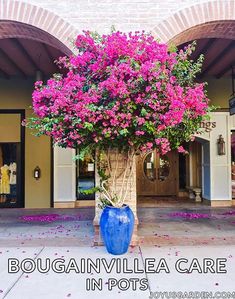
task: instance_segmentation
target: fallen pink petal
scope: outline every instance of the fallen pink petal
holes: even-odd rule
[[[168,217],[176,218],[193,219],[207,219],[212,217],[208,214],[194,213],[180,212],[176,212],[174,213],[167,214],[170,216]]]

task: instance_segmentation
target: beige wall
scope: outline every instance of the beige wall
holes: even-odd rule
[[[50,194],[51,188],[50,183],[50,179],[51,167],[50,169],[51,158],[50,139],[47,137],[35,137],[30,130],[26,129],[25,144],[25,208],[35,208],[50,207]],[[18,80],[14,79],[8,80],[0,80],[0,109],[26,109],[26,117],[32,113],[29,107],[31,104],[31,95],[33,87],[33,82],[30,80]],[[33,178],[33,171],[36,166],[41,167],[41,177],[38,181]]]
[[[0,142],[20,142],[21,136],[21,128],[20,124],[21,120],[20,114],[1,114],[0,117]]]
[[[208,77],[204,79],[208,84],[207,88],[206,88],[208,92],[208,97],[211,101],[210,104],[218,106],[220,106],[220,108],[228,108],[228,102],[231,96],[232,92],[232,85],[231,78],[229,77],[218,79],[210,77]]]
[[[191,142],[189,143],[190,163],[190,186],[199,187],[201,188],[202,186],[202,147],[201,143],[194,141],[196,142]]]

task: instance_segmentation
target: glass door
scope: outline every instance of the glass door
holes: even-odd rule
[[[23,190],[24,192],[24,174],[23,170],[24,152],[24,128],[22,128],[21,123],[24,117],[24,112],[19,111],[5,110],[0,110],[0,208],[7,207],[7,208],[12,207],[23,207],[24,205]]]

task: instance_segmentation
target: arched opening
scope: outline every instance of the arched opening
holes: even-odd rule
[[[234,21],[232,20],[216,20],[218,21],[213,21],[206,23],[199,24],[188,29],[175,36],[167,42],[172,43],[178,46],[192,40],[197,40],[206,38],[207,39],[212,38],[223,39],[227,39],[234,40],[235,38],[234,25]]]
[[[72,25],[51,11],[45,9],[40,6],[34,5],[27,2],[11,0],[6,1],[2,1],[1,6],[1,22],[13,22],[12,26],[10,26],[10,35],[12,34],[22,38],[26,36],[30,38],[46,41],[49,45],[51,40],[57,41],[63,49],[59,49],[67,54],[68,49],[73,52],[73,45],[71,41],[77,34],[77,29]],[[21,22],[21,28],[18,27],[17,22]],[[2,30],[1,35],[4,34]],[[33,32],[35,33],[33,38]]]
[[[189,31],[194,30],[195,27],[201,28],[202,34],[205,34],[204,37],[209,37],[209,35],[206,36],[207,32],[204,28],[211,24],[215,23],[220,24],[226,23],[227,21],[232,22],[235,20],[235,0],[227,1],[223,1],[217,0],[213,1],[209,0],[194,4],[190,6],[185,5],[185,7],[180,9],[171,15],[167,18],[159,22],[152,30],[153,34],[162,41],[165,42],[173,41],[174,43],[179,44],[183,43],[187,41],[187,39],[182,41],[177,42],[175,39],[182,38],[182,33]],[[216,31],[221,32],[224,30],[218,26]],[[202,36],[193,38],[202,38]],[[229,33],[225,31],[225,34]]]
[[[1,59],[0,64],[0,71],[1,79],[16,79],[20,80],[22,79],[35,81],[36,77],[38,76],[45,79],[54,73],[60,71],[58,67],[54,62],[56,60],[61,56],[68,55],[72,52],[64,44],[54,37],[38,28],[33,27],[30,25],[12,21],[0,21],[0,55]]]
[[[232,187],[234,184],[233,177],[231,174],[231,168],[234,163],[231,153],[231,134],[230,123],[233,123],[233,116],[230,115],[230,109],[229,100],[234,96],[233,71],[235,62],[234,58],[235,50],[235,36],[234,32],[235,26],[235,21],[222,21],[224,20],[198,25],[183,32],[171,40],[177,44],[179,48],[182,48],[195,39],[197,43],[196,49],[191,58],[195,61],[202,53],[204,56],[204,61],[201,74],[197,77],[198,81],[206,81],[208,84],[207,88],[208,96],[210,100],[210,104],[217,107],[216,112],[212,112],[211,118],[204,126],[208,140],[207,142],[201,140],[202,148],[202,154],[201,161],[202,167],[201,171],[202,183],[202,197],[212,205],[232,205]],[[224,142],[224,152],[220,153],[218,148],[218,144],[220,136]],[[190,173],[190,178],[194,173]],[[190,162],[193,163],[193,157]]]
[[[197,44],[195,52],[191,55],[193,60],[197,60],[202,53],[204,56],[204,61],[201,74],[197,78],[198,81],[204,81],[208,82],[207,90],[209,99],[211,100],[210,105],[217,106],[216,111],[211,113],[211,118],[201,125],[204,129],[204,133],[196,138],[195,142],[188,144],[189,155],[183,159],[178,156],[179,165],[178,172],[173,179],[168,183],[171,184],[178,180],[178,193],[174,194],[177,199],[184,197],[195,202],[201,202],[209,204],[213,206],[231,206],[233,201],[235,180],[231,172],[235,164],[234,155],[231,156],[231,139],[234,135],[235,122],[234,116],[230,116],[229,100],[234,94],[232,79],[232,70],[235,65],[234,54],[235,56],[235,21],[227,18],[227,14],[222,20],[217,16],[213,18],[213,13],[207,16],[208,22],[206,22],[206,18],[202,20],[197,18],[190,20],[186,15],[190,13],[194,15],[196,10],[200,11],[204,4],[189,8],[177,13],[157,26],[154,30],[170,44],[175,44],[179,49],[196,40]],[[220,136],[224,144],[224,152],[221,153],[218,148]],[[185,186],[181,185],[179,178],[185,178],[186,183]],[[172,25],[177,21],[177,28],[171,31]],[[159,194],[155,192],[156,200]],[[224,9],[226,15],[229,11]],[[232,142],[232,153],[234,150]],[[233,187],[233,196],[232,193],[232,185]],[[215,1],[213,5],[217,5]],[[202,14],[205,17],[206,13]]]
[[[53,170],[53,152],[50,139],[46,137],[37,138],[28,130],[21,126],[21,123],[24,118],[32,115],[32,110],[30,107],[32,103],[32,93],[35,80],[45,80],[55,73],[60,71],[59,67],[53,62],[62,56],[71,54],[71,50],[61,41],[47,32],[37,27],[25,23],[13,21],[0,21],[0,167],[1,171],[0,194],[0,207],[15,207],[40,208],[51,207],[54,197],[54,192],[53,183],[55,174]],[[71,161],[71,165],[67,165],[67,170],[74,171]],[[39,168],[39,174],[36,172]]]

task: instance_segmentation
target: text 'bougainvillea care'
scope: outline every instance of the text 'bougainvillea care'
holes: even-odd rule
[[[189,46],[185,49],[180,51],[170,50],[166,44],[159,43],[152,35],[142,32],[128,33],[114,32],[107,35],[100,35],[86,31],[77,37],[76,42],[77,54],[70,57],[64,57],[60,59],[60,65],[67,70],[66,75],[54,75],[45,85],[41,82],[36,82],[33,94],[33,108],[36,116],[28,120],[27,126],[36,129],[39,135],[44,134],[51,136],[56,144],[62,147],[77,148],[81,158],[88,154],[95,153],[99,173],[102,177],[100,189],[105,199],[115,206],[121,206],[125,199],[125,186],[119,195],[115,190],[115,167],[110,166],[110,155],[114,152],[118,162],[119,154],[126,158],[126,178],[122,181],[128,183],[128,179],[132,174],[135,154],[156,149],[159,153],[164,154],[174,149],[184,153],[183,143],[191,140],[194,135],[199,132],[200,124],[208,113],[208,100],[206,96],[203,83],[195,83],[196,74],[200,71],[202,58],[195,62],[189,59],[194,46]]]

